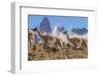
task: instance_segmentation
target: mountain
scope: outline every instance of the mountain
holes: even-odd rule
[[[42,21],[43,22],[41,22],[39,27],[40,31],[45,32],[48,34],[52,33],[51,32],[51,28],[49,20],[47,17],[44,17]]]
[[[65,28],[62,26],[55,26],[53,31],[52,34],[53,35],[58,36]]]
[[[85,28],[74,28],[73,27],[72,32],[78,34],[79,35],[83,35],[87,33],[89,31]]]

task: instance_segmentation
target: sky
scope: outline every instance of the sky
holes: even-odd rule
[[[67,28],[71,28],[69,29],[74,28],[87,28],[88,26],[88,17],[72,16],[52,16],[48,15],[50,16],[38,15],[28,15],[28,24],[29,28],[34,28],[39,26],[44,17],[46,17],[50,20],[49,21],[52,29],[53,28],[57,25],[60,26],[62,26],[67,29]]]

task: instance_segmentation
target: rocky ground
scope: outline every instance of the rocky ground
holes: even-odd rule
[[[29,46],[28,50],[28,59],[29,61],[36,60],[50,60],[63,59],[75,59],[88,58],[88,50],[87,52],[86,48],[80,49],[70,48],[70,46],[65,46],[67,47],[62,48],[62,50],[60,51],[55,48],[51,48],[53,49],[51,51],[49,47],[47,48],[43,48],[43,50],[30,48]]]

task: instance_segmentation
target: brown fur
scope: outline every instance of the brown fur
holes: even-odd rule
[[[74,48],[78,48],[79,44],[81,41],[81,39],[76,37],[74,38],[70,38],[69,40],[74,44]]]
[[[65,34],[66,32],[66,37],[72,45],[71,46],[77,49],[83,48],[82,47],[83,43],[84,44],[86,48],[87,46],[87,44],[85,40],[77,37],[69,38],[69,36],[66,30]]]
[[[47,35],[42,35],[40,31],[38,29],[37,31],[40,37],[44,40],[46,46],[47,44],[48,46],[49,42],[54,41],[54,44],[53,45],[58,47],[59,49],[60,50],[61,50],[60,47],[62,46],[61,41],[62,40],[58,38],[53,36]]]
[[[38,50],[42,50],[42,44],[38,43],[39,44],[35,44],[34,39],[34,31],[28,31],[28,46],[35,50],[37,49]]]
[[[33,40],[34,36],[33,38],[34,34],[35,33],[28,31],[28,45],[31,47],[33,47],[34,39]]]

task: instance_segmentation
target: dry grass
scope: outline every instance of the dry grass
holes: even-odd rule
[[[28,59],[29,61],[36,60],[50,60],[63,59],[77,59],[84,58],[88,58],[88,52],[85,47],[81,49],[70,48],[70,46],[65,46],[64,49],[63,47],[61,51],[60,51],[55,48],[52,48],[52,49],[48,47],[47,48],[43,48],[43,50],[40,50],[40,48],[36,49],[37,48],[30,48],[29,46],[28,51]]]

